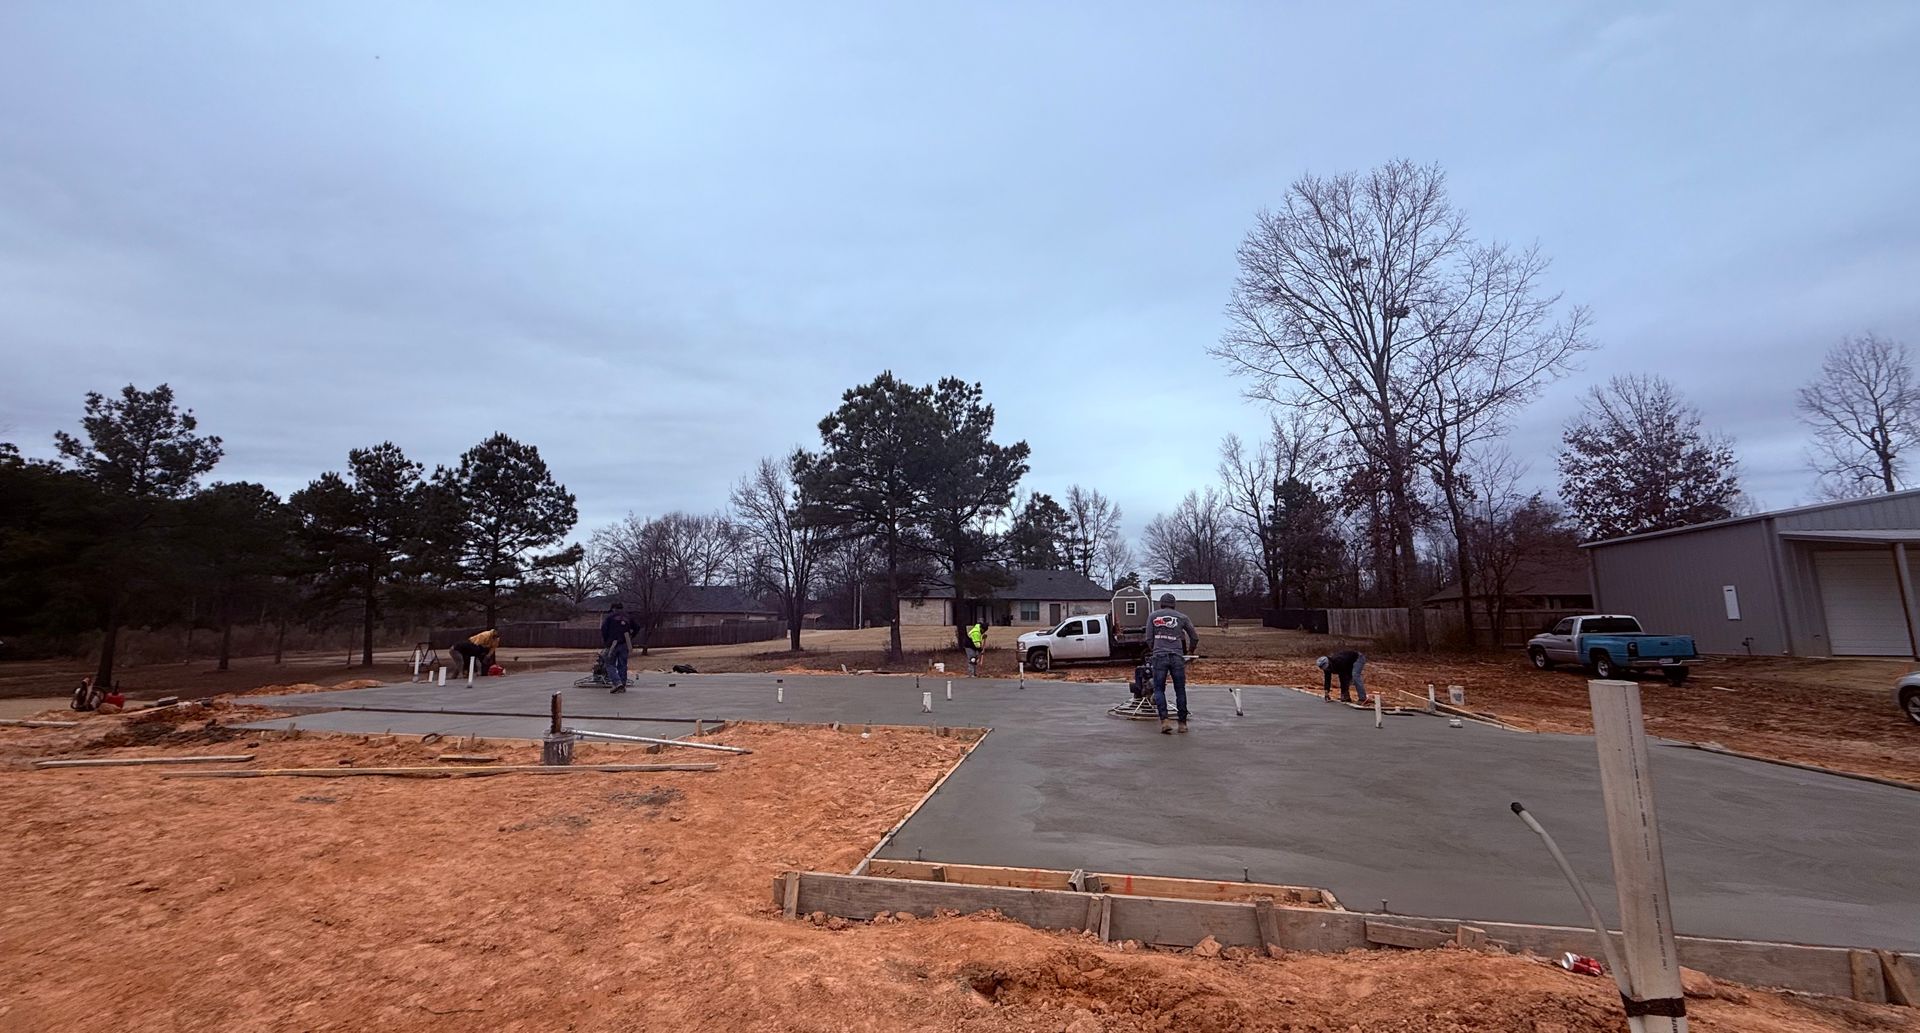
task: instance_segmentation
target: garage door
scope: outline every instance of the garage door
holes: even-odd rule
[[[1906,625],[1893,559],[1886,551],[1821,551],[1813,555],[1832,652],[1841,655],[1911,656],[1911,645]]]

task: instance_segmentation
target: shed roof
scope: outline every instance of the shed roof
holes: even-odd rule
[[[1156,598],[1163,593],[1172,593],[1178,600],[1189,601],[1216,601],[1217,594],[1215,585],[1211,583],[1150,583],[1148,590],[1149,595]]]
[[[1579,548],[1593,548],[1649,539],[1683,534],[1778,518],[1803,518],[1810,515],[1849,509],[1861,509],[1880,506],[1891,500],[1920,500],[1920,488],[1905,491],[1879,494],[1733,517],[1721,520],[1582,543]]]

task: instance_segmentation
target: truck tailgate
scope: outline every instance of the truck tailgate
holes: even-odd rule
[[[1630,641],[1637,647],[1637,657],[1642,658],[1675,658],[1682,659],[1691,658],[1696,655],[1695,645],[1690,636],[1640,635],[1631,637]]]

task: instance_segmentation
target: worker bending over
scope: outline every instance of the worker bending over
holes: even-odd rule
[[[486,676],[493,662],[493,655],[500,642],[500,635],[496,629],[487,629],[453,646],[452,652],[464,661],[470,661],[477,676]],[[466,666],[463,662],[462,669]]]
[[[1349,693],[1349,682],[1358,692],[1359,705],[1367,705],[1369,697],[1364,686],[1363,671],[1366,661],[1366,655],[1357,651],[1347,650],[1316,659],[1316,665],[1323,673],[1323,698],[1331,702],[1331,686],[1333,677],[1337,674],[1340,680],[1341,701],[1351,703],[1352,699]]]
[[[977,619],[966,631],[968,642],[966,653],[969,677],[977,677],[980,662],[984,647],[986,627],[984,619]]]
[[[1165,690],[1169,673],[1174,682],[1178,730],[1182,733],[1188,732],[1188,716],[1185,665],[1185,653],[1197,650],[1198,638],[1194,624],[1186,615],[1175,608],[1176,600],[1172,594],[1164,594],[1148,618],[1148,662],[1152,673],[1155,705],[1162,734],[1172,733],[1173,727],[1169,721]]]

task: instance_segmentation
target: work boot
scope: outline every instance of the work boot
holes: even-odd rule
[[[1180,720],[1177,725],[1177,731],[1183,734],[1188,732],[1188,722],[1185,720]]]
[[[1160,721],[1160,730],[1161,734],[1171,734],[1173,730],[1172,722],[1167,719],[1163,718]]]

